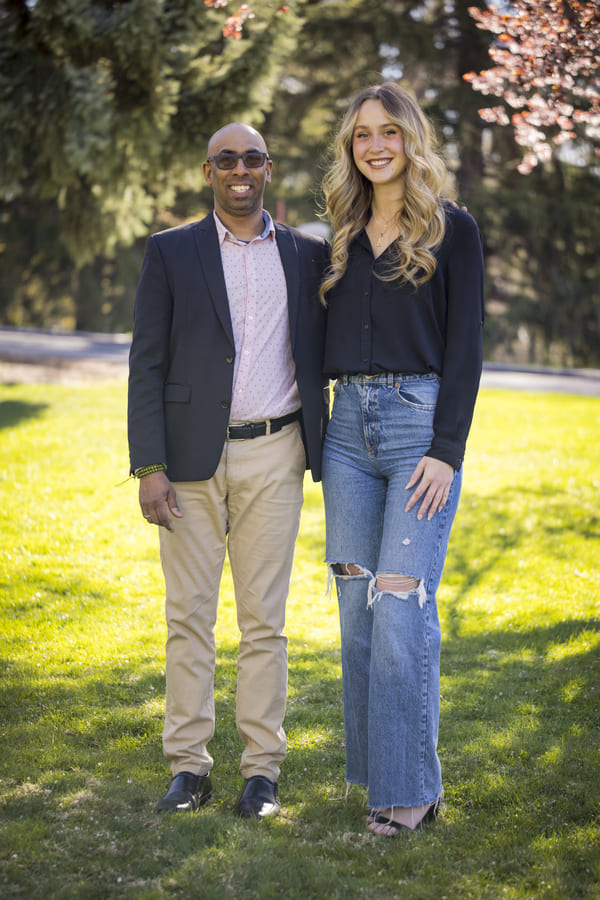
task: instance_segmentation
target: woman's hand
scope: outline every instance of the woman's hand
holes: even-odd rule
[[[424,456],[417,465],[405,489],[409,490],[418,484],[406,505],[405,512],[413,508],[422,498],[422,502],[417,514],[419,521],[426,515],[429,520],[438,512],[443,509],[447,501],[454,474],[454,468],[443,461],[430,457]]]

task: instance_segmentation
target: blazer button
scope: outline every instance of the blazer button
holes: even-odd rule
[[[229,401],[223,400],[220,402],[220,406],[225,409],[228,409],[230,405]]]
[[[227,356],[226,358],[226,362],[230,364],[233,363],[234,359],[234,357],[232,356]]]

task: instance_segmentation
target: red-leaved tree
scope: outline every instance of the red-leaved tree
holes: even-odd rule
[[[239,39],[242,37],[243,25],[247,18],[254,18],[254,14],[247,4],[242,4],[237,11],[228,17],[222,31],[225,38]],[[206,6],[215,8],[226,7],[228,4],[228,0],[204,0]]]
[[[492,5],[486,11],[473,7],[468,10],[479,28],[498,35],[488,52],[495,66],[477,73],[471,71],[463,76],[475,90],[501,98],[506,103],[478,110],[480,115],[487,122],[513,126],[516,141],[527,150],[517,169],[526,175],[540,162],[550,159],[555,146],[579,137],[600,157],[600,6],[597,0],[514,0],[504,13]]]
[[[251,9],[247,4],[242,4],[235,13],[229,15],[222,30],[224,37],[232,39],[240,39],[242,36],[244,23],[247,19],[254,18],[254,14]],[[206,6],[217,8],[223,8],[228,6],[228,0],[204,0]],[[286,5],[281,5],[277,8],[277,12],[287,12],[290,8]]]

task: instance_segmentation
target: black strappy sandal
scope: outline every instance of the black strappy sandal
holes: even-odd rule
[[[441,805],[441,796],[432,803],[423,817],[415,827],[415,829],[411,829],[407,826],[388,818],[380,813],[370,817],[370,821],[379,824],[391,827],[397,833],[405,830],[409,831],[414,830],[422,830],[424,826],[432,823],[437,818]],[[395,834],[391,835],[383,835],[389,837],[395,837]]]

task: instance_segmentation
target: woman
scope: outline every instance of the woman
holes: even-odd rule
[[[322,285],[322,298],[329,308],[324,371],[335,380],[333,409],[324,447],[323,482],[327,528],[326,558],[337,585],[341,626],[347,781],[368,786],[369,830],[389,837],[435,819],[443,791],[438,753],[440,629],[435,599],[461,487],[461,468],[482,365],[483,267],[480,234],[472,216],[441,199],[447,170],[435,150],[431,127],[415,100],[397,84],[387,83],[363,90],[351,104],[341,124],[333,162],[323,186],[334,234],[331,266]]]

